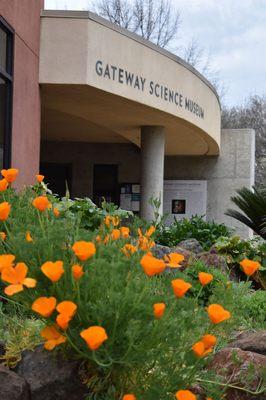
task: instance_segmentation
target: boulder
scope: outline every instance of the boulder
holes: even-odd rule
[[[29,387],[27,383],[24,379],[8,369],[2,365],[0,365],[0,400],[30,400],[30,394]]]
[[[209,267],[211,266],[221,270],[222,272],[226,273],[230,272],[229,271],[225,257],[216,253],[216,252],[212,250],[208,252],[204,252],[197,254],[197,260],[202,261],[205,265]]]
[[[229,344],[228,347],[238,348],[245,351],[248,351],[260,354],[266,356],[266,330],[260,330],[262,331],[252,332],[246,332],[242,333],[237,337],[235,341]]]
[[[203,248],[199,242],[199,241],[193,238],[185,240],[184,240],[179,243],[178,246],[183,248],[184,249],[188,250],[196,254],[203,252]]]
[[[88,394],[88,388],[83,384],[79,378],[79,363],[75,361],[70,361],[66,359],[61,355],[52,353],[39,346],[33,351],[25,351],[22,355],[22,360],[18,365],[16,370],[18,374],[28,382],[31,392],[31,400],[83,400]]]
[[[248,351],[244,351],[238,348],[230,348],[226,347],[217,353],[214,357],[209,366],[209,368],[221,376],[223,381],[240,388],[255,392],[260,384],[262,368],[266,368],[266,356]],[[244,391],[233,388],[228,388],[226,394],[226,400],[266,400],[265,393],[260,393],[255,395]]]

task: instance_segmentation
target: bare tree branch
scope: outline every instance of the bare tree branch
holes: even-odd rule
[[[128,0],[98,0],[94,5],[95,10],[98,14],[116,24],[126,29],[130,30],[134,30],[133,25],[133,8],[131,4]]]
[[[135,0],[131,2],[128,0],[99,0],[95,2],[94,9],[98,14],[122,27],[130,30],[138,34],[144,38],[153,42],[162,47],[169,46],[171,42],[175,39],[180,26],[180,16],[178,11],[172,9],[172,5],[170,0]]]

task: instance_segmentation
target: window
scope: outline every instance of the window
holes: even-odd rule
[[[0,15],[0,169],[10,167],[11,150],[12,104],[12,95],[13,73],[13,31],[12,29]]]

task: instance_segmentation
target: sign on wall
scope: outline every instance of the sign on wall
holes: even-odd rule
[[[166,221],[167,225],[174,221],[175,218],[179,220],[185,218],[189,218],[194,215],[205,216],[207,209],[207,181],[199,180],[165,180],[164,183],[164,193],[163,212],[168,215]]]
[[[173,222],[175,218],[178,219],[189,218],[194,215],[205,216],[207,209],[207,181],[201,180],[164,180],[164,192],[163,211],[164,215],[167,215],[166,224]],[[139,212],[140,208],[140,185],[138,184],[127,183],[122,185],[121,184],[120,201],[120,207],[125,210]]]
[[[139,212],[140,208],[140,185],[138,184],[126,183],[121,186],[120,195],[120,207],[123,209],[128,211]]]
[[[159,98],[168,103],[173,104],[177,107],[182,108],[189,112],[195,114],[199,119],[204,119],[204,108],[176,89],[171,88],[141,75],[136,74],[123,68],[120,66],[110,64],[101,60],[97,60],[95,64],[95,70],[97,75],[103,79],[115,82],[115,83],[130,87],[136,91],[143,92],[154,97]]]

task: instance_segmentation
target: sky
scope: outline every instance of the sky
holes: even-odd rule
[[[266,95],[266,0],[172,0],[173,7],[180,11],[181,23],[178,39],[177,46],[185,47],[193,38],[203,48],[210,61],[211,70],[218,71],[221,82],[225,89],[225,94],[222,100],[224,104],[228,106],[241,105],[249,95]],[[45,9],[60,9],[89,10],[94,0],[45,0]]]

